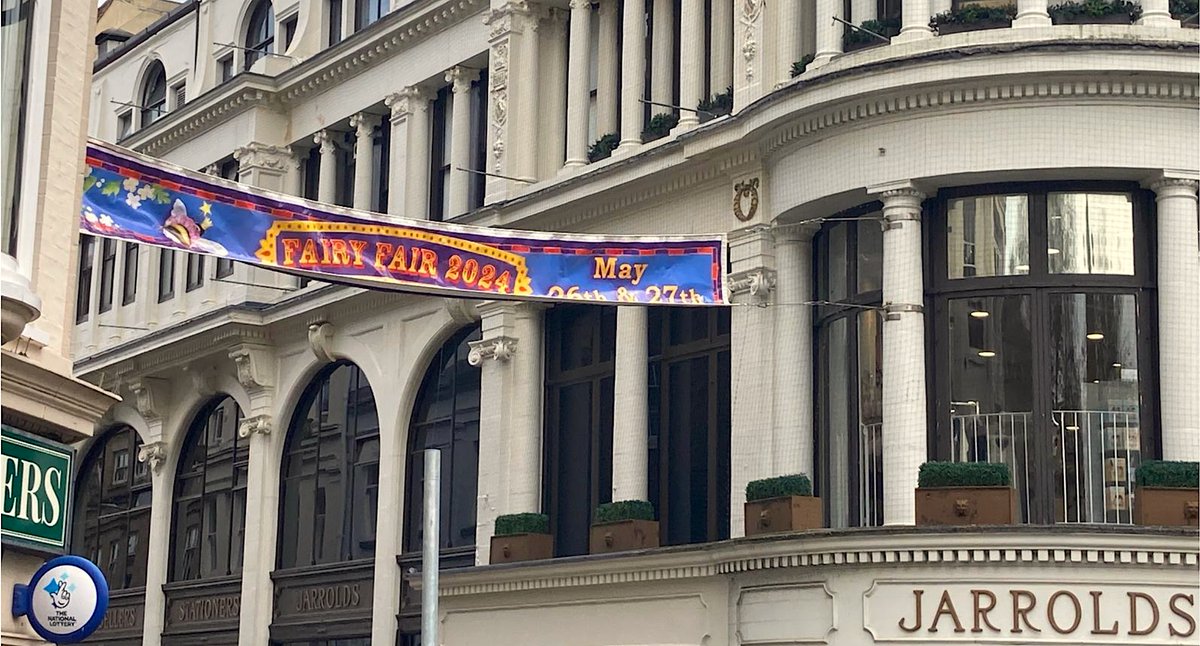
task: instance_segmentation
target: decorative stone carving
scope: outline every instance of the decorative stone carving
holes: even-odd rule
[[[493,46],[490,59],[491,67],[489,78],[490,84],[492,126],[494,130],[494,140],[492,145],[493,167],[493,172],[499,173],[503,171],[502,161],[505,147],[504,136],[504,130],[507,118],[508,81],[509,61],[509,47],[507,43],[500,43]]]
[[[734,187],[733,210],[735,217],[739,220],[745,222],[754,218],[759,208],[759,178],[755,177],[742,182],[738,182]]]
[[[471,324],[478,320],[478,316],[474,303],[468,299],[447,297],[443,299],[443,307],[449,315],[452,321],[460,326]]]
[[[164,416],[159,411],[165,412],[168,407],[168,388],[169,384],[166,380],[150,377],[139,377],[132,380],[129,385],[135,400],[135,405],[139,413],[147,419],[160,419]]]
[[[488,359],[504,362],[509,360],[514,355],[519,340],[505,335],[469,343],[470,349],[468,356],[468,363],[473,366],[478,366]]]
[[[378,117],[365,113],[358,113],[349,118],[349,125],[355,129],[356,137],[360,139],[373,136],[374,127],[378,124]]]
[[[228,355],[235,363],[239,383],[249,391],[254,391],[274,387],[274,358],[269,348],[249,345],[243,345],[232,349]]]
[[[765,0],[742,0],[742,10],[740,21],[743,27],[743,41],[741,49],[742,54],[746,61],[746,80],[752,80],[755,72],[753,63],[758,51],[758,44],[755,37],[755,32],[762,15]]]
[[[397,121],[417,110],[428,110],[429,93],[421,87],[411,86],[402,89],[385,97],[385,104],[391,110],[391,121]]]
[[[245,439],[254,434],[259,434],[266,436],[271,433],[273,425],[271,416],[267,414],[262,414],[244,418],[241,422],[238,428],[238,434],[240,438]]]
[[[471,88],[471,84],[479,78],[479,70],[469,68],[462,66],[456,66],[445,72],[445,80],[452,85],[453,93],[462,93],[469,92]]]
[[[1190,195],[1194,196],[1197,192],[1197,187],[1199,183],[1194,179],[1175,177],[1164,177],[1150,183],[1149,186],[1158,196],[1169,195]]]
[[[772,270],[758,269],[730,278],[729,287],[731,294],[746,294],[758,301],[767,301],[776,283],[776,273]]]
[[[283,146],[271,146],[253,142],[234,150],[233,156],[239,165],[239,172],[254,168],[283,172],[287,171],[287,163],[292,155],[291,148]]]
[[[143,444],[139,449],[137,456],[138,461],[147,464],[154,473],[159,472],[166,457],[166,447],[164,442],[160,441],[155,441]]]
[[[314,134],[313,142],[319,146],[321,154],[332,154],[336,149],[336,145],[325,129],[323,129]]]
[[[334,326],[330,323],[326,322],[312,323],[308,329],[308,337],[311,349],[316,357],[321,360],[327,362],[333,362],[336,360],[332,349],[335,331]]]

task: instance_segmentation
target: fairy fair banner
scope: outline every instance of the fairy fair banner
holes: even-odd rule
[[[332,282],[400,291],[480,298],[562,301],[587,300],[626,303],[703,306],[725,304],[725,239],[720,235],[687,237],[589,235],[487,228],[394,217],[342,208],[266,191],[182,168],[101,142],[88,141],[80,223],[83,233],[235,260]]]

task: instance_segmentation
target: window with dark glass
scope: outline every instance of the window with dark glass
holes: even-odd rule
[[[473,564],[476,521],[476,500],[479,454],[480,370],[468,363],[469,342],[480,338],[480,327],[472,326],[457,333],[439,349],[425,373],[410,420],[406,477],[405,552],[419,552],[422,546],[423,528],[423,486],[424,450],[438,448],[441,452],[441,533],[439,544],[443,551],[461,548],[467,564]]]
[[[76,302],[76,323],[86,321],[90,313],[91,289],[94,258],[94,237],[81,234],[80,239]]]
[[[187,95],[186,92],[186,85],[184,82],[180,82],[171,88],[172,99],[174,103],[172,110],[183,106],[186,102]]]
[[[189,253],[186,256],[186,277],[185,288],[188,292],[196,290],[203,286],[204,280],[204,276],[205,256],[199,254]]]
[[[98,308],[98,312],[102,313],[111,310],[113,301],[117,249],[117,243],[114,239],[104,238],[101,242],[101,266],[100,289]]]
[[[124,261],[122,287],[122,305],[127,305],[132,303],[136,300],[138,276],[139,244],[132,242],[126,242],[124,248]]]
[[[173,494],[172,548],[169,581],[188,581],[227,576],[241,571],[244,558],[243,541],[245,527],[246,493],[249,452],[248,442],[238,436],[238,427],[243,414],[234,400],[227,396],[207,404],[194,419],[184,441],[177,469]]]
[[[731,397],[730,350],[730,314],[728,309],[654,308],[649,311],[649,385],[648,491],[660,522],[660,535],[663,545],[697,543],[729,538]]]
[[[354,178],[356,170],[356,161],[354,153],[356,146],[356,134],[350,131],[339,133],[330,131],[331,138],[340,137],[339,145],[335,145],[335,163],[336,189],[334,199],[334,203],[341,206],[349,207],[353,206],[354,192]]]
[[[616,308],[584,305],[555,306],[546,313],[545,413],[544,422],[545,479],[543,508],[549,516],[557,556],[587,554],[588,536],[593,510],[601,503],[610,501],[612,485],[612,427],[614,400],[614,364],[616,341]]]
[[[234,58],[232,53],[231,53],[218,60],[219,75],[218,73],[219,82],[223,83],[231,80],[234,76]]]
[[[372,185],[375,189],[372,196],[371,210],[381,213],[387,211],[389,195],[389,185],[390,149],[391,129],[389,124],[383,122],[373,128],[372,143],[373,152],[372,157]]]
[[[160,303],[173,298],[175,291],[175,252],[168,249],[159,249],[159,256],[158,289],[158,301]]]
[[[284,38],[283,51],[286,53],[290,48],[295,38],[298,27],[298,15],[294,15],[284,20],[283,25]]]
[[[327,7],[327,19],[328,29],[327,38],[329,47],[335,45],[342,40],[342,3],[347,0],[328,0]]]
[[[144,586],[149,542],[151,479],[146,464],[136,460],[142,441],[131,427],[121,426],[99,434],[82,461],[76,481],[70,552],[90,559],[99,566],[112,590],[120,590]]]
[[[824,504],[830,528],[882,525],[882,434],[882,260],[883,256],[882,221],[877,202],[830,218],[813,240],[816,254],[815,299],[820,303],[813,311],[816,369],[816,440],[814,485]]]
[[[118,115],[117,134],[118,140],[127,137],[132,131],[132,111],[128,111]]]
[[[442,221],[448,214],[450,166],[451,159],[452,91],[450,85],[439,89],[432,104],[432,132],[430,160],[429,220]]]
[[[0,109],[6,116],[0,122],[0,152],[3,156],[3,165],[0,169],[0,196],[3,200],[0,210],[0,235],[3,239],[0,250],[11,256],[17,256],[17,247],[21,193],[20,188],[23,162],[25,115],[34,107],[26,105],[29,80],[34,2],[30,0],[4,0],[0,14],[0,48],[3,53],[3,64],[0,68]]]
[[[355,15],[355,30],[358,31],[377,21],[388,12],[390,3],[386,0],[356,0]]]
[[[245,43],[244,69],[249,70],[257,61],[273,51],[275,35],[275,21],[272,0],[259,0],[252,11],[248,22]]]
[[[930,241],[936,254],[933,275],[935,336],[945,340],[935,346],[937,453],[943,459],[1005,463],[1012,472],[1023,522],[1131,523],[1134,498],[1132,474],[1141,461],[1159,454],[1155,412],[1157,368],[1154,363],[1154,286],[1148,253],[1153,227],[1153,199],[1135,186],[1087,183],[1022,185],[1005,190],[967,189],[945,192],[937,202],[947,226],[933,228]],[[964,271],[960,249],[969,218],[974,223],[975,271]]]
[[[487,160],[488,88],[489,80],[487,69],[482,69],[478,79],[472,83],[471,94],[472,121],[471,130],[473,140],[471,148],[471,157],[470,168],[474,170],[482,170],[486,168]],[[469,203],[472,208],[477,208],[483,206],[485,199],[485,184],[486,176],[481,173],[473,173],[471,178]]]
[[[281,510],[277,562],[278,568],[291,568],[371,558],[375,550],[375,533],[378,499],[379,428],[373,393],[360,369],[349,362],[338,362],[323,369],[304,392],[289,426],[282,467]]]
[[[166,113],[167,105],[167,80],[165,70],[161,62],[155,61],[147,71],[142,88],[140,107],[141,111],[141,126],[145,127],[151,124]]]

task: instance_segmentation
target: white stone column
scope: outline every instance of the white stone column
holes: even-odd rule
[[[390,94],[385,98],[385,105],[390,109],[390,123],[388,185],[388,203],[386,207],[386,214],[400,216],[405,216],[407,179],[410,163],[407,156],[409,140],[409,124],[415,92],[414,88],[407,88],[398,92]]]
[[[778,18],[776,25],[776,87],[781,86],[790,82],[790,74],[793,63],[800,61],[803,55],[802,50],[802,29],[801,10],[802,0],[791,0],[777,4]]]
[[[472,342],[468,361],[481,369],[480,436],[476,548],[476,564],[488,564],[490,557],[490,543],[496,516],[511,513],[536,512],[541,511],[542,451],[543,342],[543,306],[527,303],[489,302],[477,307],[482,316],[480,341]]]
[[[850,20],[855,24],[860,25],[864,22],[870,20],[875,20],[877,17],[877,5],[876,0],[852,0]]]
[[[846,28],[843,24],[833,21],[833,17],[844,18],[844,6],[842,0],[814,0],[816,9],[816,51],[813,62],[809,67],[815,67],[822,65],[843,52],[842,36]]]
[[[572,0],[570,6],[569,60],[567,89],[566,160],[565,167],[570,168],[580,167],[587,164],[588,138],[588,116],[590,100],[589,75],[591,43],[591,0]]]
[[[389,344],[388,339],[402,338],[410,329],[404,320],[386,322],[384,330],[376,337],[380,345],[392,345],[392,348],[380,348],[377,353],[381,365],[396,366],[374,381],[380,382],[377,392],[396,393],[377,400],[379,435],[378,493],[375,538],[371,628],[371,644],[394,644],[398,626],[397,612],[400,606],[403,583],[403,574],[395,558],[402,550],[407,444],[409,436],[410,403],[401,401],[400,393],[406,390],[406,381],[415,381],[419,384],[424,371],[413,365],[419,350],[400,344]]]
[[[539,56],[537,17],[539,6],[516,0],[495,0],[486,22],[489,26],[489,127],[487,172],[532,181],[536,181],[539,120],[540,111],[538,106]],[[493,176],[486,179],[486,201],[490,203],[505,200],[526,190],[529,184]]]
[[[639,147],[642,142],[641,135],[643,128],[643,108],[645,57],[644,39],[645,35],[645,14],[644,0],[625,0],[622,19],[623,32],[621,66],[622,73],[621,108],[621,136],[618,152],[627,153]]]
[[[288,147],[288,152],[286,160],[287,170],[284,184],[286,193],[293,196],[303,196],[303,170],[306,158],[306,155],[295,149]]]
[[[472,174],[463,170],[471,168],[471,84],[480,77],[478,70],[457,66],[446,72],[445,80],[452,84],[453,100],[451,128],[451,150],[448,207],[448,217],[458,216],[467,212],[470,208],[469,197]]]
[[[546,126],[538,138],[540,143],[538,171],[538,177],[550,177],[561,171],[566,161],[568,108],[568,23],[570,11],[555,7],[547,10],[540,32],[542,61],[541,66],[543,77],[540,90],[543,96],[540,100],[541,120]]]
[[[932,30],[929,26],[932,10],[931,0],[909,0],[902,5],[902,25],[900,33],[890,40],[894,43],[905,43],[934,36]]]
[[[1017,14],[1013,22],[1013,27],[1039,27],[1052,25],[1052,21],[1048,13],[1048,0],[1017,0]]]
[[[700,101],[704,99],[705,73],[705,0],[681,0],[680,105],[688,109],[680,111],[679,126],[681,130],[696,126],[699,122],[698,114],[694,112]]]
[[[1196,326],[1200,318],[1200,250],[1197,245],[1197,183],[1196,179],[1166,177],[1151,183],[1157,202],[1157,273],[1160,406],[1163,458],[1169,460],[1200,461],[1200,361],[1200,338]]]
[[[1143,12],[1137,24],[1164,27],[1181,27],[1180,20],[1176,20],[1171,16],[1168,0],[1142,0],[1141,4]]]
[[[637,500],[648,500],[648,311],[646,307],[627,305],[617,308],[617,337],[614,382],[614,400],[621,403],[614,409],[613,428],[612,501]]]
[[[431,130],[429,114],[430,104],[430,95],[423,87],[407,87],[399,93],[407,99],[408,114],[407,141],[404,168],[405,175],[404,216],[416,219],[429,219],[428,204],[431,143]]]
[[[270,577],[274,564],[274,528],[263,522],[254,522],[250,519],[278,518],[278,481],[270,478],[269,473],[279,471],[279,464],[273,464],[270,436],[274,426],[270,413],[251,415],[243,420],[238,430],[243,442],[249,442],[249,458],[247,470],[246,513],[244,560],[241,584],[241,610],[239,620],[239,646],[249,646],[266,643],[273,610],[274,587]]]
[[[775,259],[777,283],[775,293],[775,325],[774,402],[772,442],[774,475],[804,474],[813,477],[813,463],[812,306],[808,304],[812,299],[812,238],[816,229],[811,225],[794,225],[775,229]]]
[[[675,73],[674,58],[674,42],[675,38],[674,21],[674,0],[652,0],[651,77],[651,101],[662,104],[673,104],[673,85]],[[653,105],[650,114],[675,113],[672,109],[659,105]]]
[[[374,128],[380,120],[377,116],[365,113],[359,113],[350,118],[349,123],[354,130],[356,135],[355,154],[355,166],[353,202],[353,208],[361,210],[371,210],[373,159],[373,140]]]
[[[165,622],[166,599],[162,587],[167,581],[167,573],[170,556],[172,509],[175,461],[169,458],[169,451],[166,443],[159,438],[145,443],[139,449],[138,460],[150,464],[151,480],[151,502],[145,586],[142,643],[147,646],[160,644]],[[162,438],[161,420],[149,422],[158,429],[151,429],[152,437]]]
[[[336,151],[336,146],[327,131],[323,129],[315,134],[314,143],[318,145],[320,150],[320,164],[318,190],[318,201],[328,204],[334,204],[337,192]]]
[[[884,523],[890,525],[910,525],[915,523],[914,491],[916,487],[919,467],[927,458],[927,417],[925,355],[925,321],[923,309],[923,277],[921,223],[921,206],[924,195],[905,182],[869,189],[869,193],[877,193],[883,204],[884,227],[883,286],[883,303],[885,311],[882,345],[883,364],[882,373],[882,443],[884,491]]]
[[[599,5],[598,63],[597,96],[597,118],[596,139],[606,134],[619,133],[620,103],[621,99],[619,90],[621,69],[619,62],[618,42],[621,23],[619,8],[619,0],[600,0]]]
[[[711,0],[710,37],[710,59],[709,82],[711,95],[721,94],[733,85],[733,35],[734,31],[733,10],[733,0]]]

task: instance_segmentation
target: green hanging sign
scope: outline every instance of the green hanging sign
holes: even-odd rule
[[[43,551],[62,552],[67,544],[70,484],[72,472],[73,448],[30,435],[4,425],[0,439],[0,480],[3,484],[3,503],[0,528],[4,543]]]

